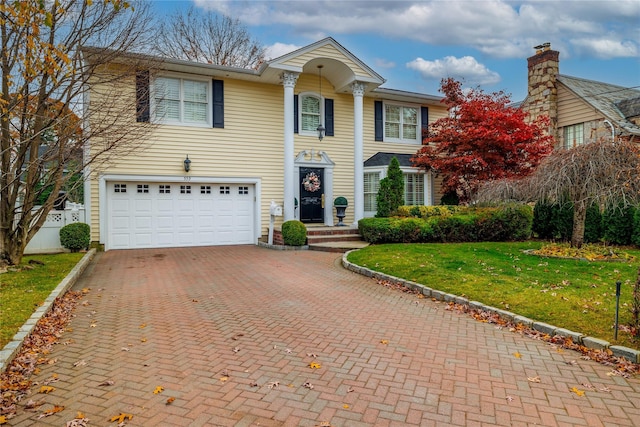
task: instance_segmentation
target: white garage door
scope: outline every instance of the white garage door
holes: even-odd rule
[[[254,186],[245,184],[167,183],[122,182],[107,182],[108,212],[107,249],[122,249],[247,244],[254,244]]]

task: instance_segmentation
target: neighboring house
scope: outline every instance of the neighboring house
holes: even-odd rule
[[[163,60],[159,70],[150,74],[141,69],[135,81],[121,81],[116,96],[142,94],[131,114],[138,114],[138,120],[159,123],[148,138],[140,142],[141,150],[93,173],[86,185],[86,204],[93,240],[104,244],[106,249],[115,249],[234,244],[255,244],[259,237],[267,234],[272,200],[283,207],[283,216],[277,218],[278,223],[295,218],[310,224],[335,225],[333,200],[340,195],[348,199],[346,223],[355,225],[360,218],[375,215],[375,194],[392,156],[398,157],[405,174],[405,200],[407,204],[433,204],[439,201],[434,176],[411,166],[409,159],[419,148],[428,124],[448,114],[438,96],[382,88],[383,78],[333,39],[327,38],[263,64],[257,71],[175,60]],[[87,61],[100,50],[86,48]],[[90,92],[104,94],[110,92],[93,87]],[[189,171],[183,165],[188,155]]]
[[[555,137],[557,148],[569,148],[586,143],[600,140],[623,139],[640,143],[640,90],[559,74],[559,52],[550,49],[550,43],[538,47],[536,54],[528,59],[528,96],[520,105],[534,117],[541,115],[548,115],[551,123],[549,132]]]

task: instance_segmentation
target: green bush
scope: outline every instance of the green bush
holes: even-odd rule
[[[533,211],[533,218],[532,231],[541,239],[553,239],[555,234],[552,218],[553,218],[554,206],[553,204],[543,200],[539,200],[535,205]]]
[[[396,215],[400,217],[408,217],[427,218],[435,216],[450,216],[455,213],[463,211],[462,207],[455,205],[449,205],[445,206],[441,205],[437,206],[428,206],[421,205],[417,206],[400,206],[396,211]]]
[[[376,197],[377,207],[376,217],[388,217],[394,214],[399,207],[404,203],[403,199],[404,193],[404,179],[403,174],[400,168],[399,162],[396,157],[392,157],[387,170],[387,176],[380,181],[380,186]]]
[[[297,220],[291,220],[283,223],[281,228],[283,240],[284,244],[290,246],[301,246],[305,244],[307,239],[307,233],[306,226],[301,222]]]
[[[603,236],[602,223],[602,215],[599,207],[597,204],[593,204],[587,209],[586,214],[585,224],[584,241],[586,243],[595,243],[600,242]]]
[[[530,237],[533,214],[532,208],[526,205],[511,204],[492,208],[457,208],[458,213],[453,214],[449,213],[439,216],[429,216],[425,218],[407,217],[377,218],[366,218],[359,221],[358,225],[360,234],[364,240],[371,243],[450,242],[495,241],[522,240]]]
[[[616,206],[605,209],[602,215],[603,233],[603,238],[608,244],[623,245],[627,245],[631,244],[631,238],[633,231],[633,221],[636,209],[632,206],[617,205]]]
[[[632,243],[637,246],[640,247],[640,206],[636,206],[635,212],[633,220],[633,224]]]
[[[63,247],[70,250],[72,252],[78,252],[83,249],[88,249],[90,242],[90,225],[83,223],[71,223],[61,228],[59,232],[60,240]]]
[[[459,205],[459,198],[456,193],[455,191],[452,191],[447,193],[442,196],[440,201],[441,205]]]
[[[573,233],[573,214],[574,210],[573,203],[569,202],[565,202],[567,203],[555,204],[553,208],[552,223],[554,230],[554,234],[553,238],[563,241],[570,241]]]

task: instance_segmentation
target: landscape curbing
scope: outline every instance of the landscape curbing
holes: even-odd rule
[[[90,249],[69,273],[50,294],[41,306],[39,306],[27,321],[23,325],[14,336],[10,342],[0,351],[0,373],[4,372],[11,362],[21,349],[23,341],[33,330],[40,319],[49,312],[56,298],[63,295],[73,286],[95,255],[97,249]]]
[[[421,293],[426,296],[440,301],[451,302],[468,306],[473,309],[484,310],[498,315],[506,320],[532,328],[543,333],[571,337],[573,341],[591,349],[609,349],[616,357],[623,357],[634,363],[640,363],[640,351],[622,346],[611,345],[608,341],[592,337],[588,337],[583,334],[530,319],[505,310],[485,305],[477,301],[469,301],[465,298],[429,288],[422,284],[374,271],[365,267],[355,265],[347,260],[348,255],[356,250],[352,250],[343,254],[342,265],[347,269],[360,274],[382,280],[390,281]]]

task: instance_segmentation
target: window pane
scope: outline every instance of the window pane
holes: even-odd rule
[[[198,82],[185,80],[183,84],[184,92],[184,100],[202,103],[206,103],[207,101],[208,84],[204,82]]]
[[[400,123],[400,117],[401,107],[397,106],[389,105],[385,105],[385,116],[386,122],[389,122]]]
[[[385,136],[389,138],[400,138],[400,125],[397,123],[392,123],[386,122],[385,125]]]
[[[316,131],[317,128],[320,123],[320,119],[319,115],[316,115],[302,114],[302,130],[309,131]]]
[[[375,172],[376,173],[364,173],[364,211],[375,212],[377,209],[376,199],[379,188],[380,180],[379,173]]]
[[[320,114],[320,101],[318,98],[310,96],[304,96],[302,99],[302,113]]]
[[[403,139],[416,139],[417,137],[417,126],[415,125],[410,125],[404,124],[403,127],[403,136],[402,134]]]
[[[192,122],[205,123],[207,122],[207,104],[188,102],[184,102],[184,121]]]
[[[164,78],[158,78],[155,80],[154,93],[156,103],[155,116],[157,119],[170,120],[180,120],[180,82],[178,79]]]
[[[170,120],[180,120],[180,104],[179,100],[160,99],[156,102],[155,115],[157,119]]]
[[[403,174],[405,186],[404,193],[405,205],[413,206],[418,205],[424,205],[424,177],[422,174],[410,173],[408,174]]]
[[[410,124],[417,125],[417,108],[403,107],[403,122],[406,126],[406,124]]]

